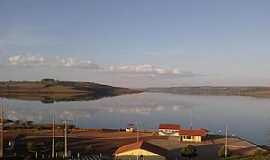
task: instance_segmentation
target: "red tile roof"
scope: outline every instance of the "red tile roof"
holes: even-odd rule
[[[180,129],[179,131],[179,135],[194,136],[206,136],[207,135],[207,131],[204,129]]]
[[[124,153],[125,152],[137,149],[143,149],[159,155],[166,157],[167,155],[167,150],[163,148],[161,148],[157,146],[143,141],[139,141],[139,142],[132,143],[127,145],[122,146],[117,149],[114,154]]]
[[[160,124],[159,127],[159,129],[167,129],[176,130],[180,130],[181,126],[178,124]]]

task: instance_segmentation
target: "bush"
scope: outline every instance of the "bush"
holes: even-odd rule
[[[32,142],[28,142],[27,145],[27,151],[30,152],[37,152],[38,150],[38,146],[34,144],[36,143]]]
[[[189,157],[189,158],[197,156],[197,148],[196,150],[195,146],[191,145],[188,145],[188,146],[181,149],[181,151],[180,151],[182,156],[185,157]]]
[[[58,151],[63,151],[64,149],[64,142],[56,142],[55,146],[55,150]]]

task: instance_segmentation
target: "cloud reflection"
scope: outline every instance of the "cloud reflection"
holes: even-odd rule
[[[7,114],[9,119],[16,120],[29,120],[37,122],[46,123],[51,122],[52,118],[52,113],[56,114],[56,121],[70,120],[74,121],[79,119],[94,120],[100,117],[95,116],[106,115],[126,115],[149,116],[152,114],[162,114],[163,112],[168,113],[177,113],[182,115],[188,113],[191,108],[192,108],[193,104],[184,101],[180,101],[175,99],[169,99],[166,101],[159,101],[156,99],[160,94],[151,94],[152,96],[143,96],[146,94],[140,94],[138,95],[129,95],[117,97],[107,98],[100,100],[95,101],[79,102],[67,102],[51,104],[44,104],[36,102],[31,102],[23,101],[11,100],[11,103],[9,111]],[[170,101],[170,103],[167,102]]]

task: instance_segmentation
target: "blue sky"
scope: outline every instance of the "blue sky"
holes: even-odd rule
[[[0,71],[4,77],[0,76],[1,80],[12,79],[37,79],[43,76],[50,76],[62,79],[72,79],[69,74],[65,75],[62,70],[69,70],[72,68],[60,68],[55,57],[61,57],[61,62],[67,58],[76,59],[76,64],[72,63],[81,74],[76,80],[96,81],[116,85],[129,85],[129,79],[135,87],[155,85],[161,86],[184,85],[270,85],[270,78],[269,73],[270,65],[269,61],[270,57],[270,1],[266,0],[228,0],[224,1],[208,0],[201,1],[185,0],[171,0],[167,1],[161,0],[78,0],[48,0],[44,1],[28,0],[15,1],[5,0],[0,0],[0,55],[2,67]],[[101,67],[103,71],[93,71],[92,67],[80,67],[88,60]],[[8,58],[20,55],[16,63],[12,64]],[[35,60],[39,58],[45,59],[47,65],[37,65],[40,61]],[[176,69],[182,73],[174,75]],[[148,84],[149,77],[154,84]],[[140,71],[142,65],[149,65],[145,67]],[[27,75],[21,75],[22,70]],[[108,68],[114,67],[113,72]],[[85,77],[85,73],[89,74],[89,77]],[[33,72],[33,66],[37,72]],[[122,82],[124,77],[126,82]],[[171,74],[162,74],[166,72]]]

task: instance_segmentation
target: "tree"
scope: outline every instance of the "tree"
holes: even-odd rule
[[[33,142],[29,141],[28,143],[27,141],[27,150],[30,152],[38,152],[36,151],[41,152],[46,152],[48,150],[45,143],[43,142]]]
[[[181,151],[180,151],[182,156],[184,157],[188,157],[190,159],[193,157],[197,156],[197,151],[196,147],[192,145],[189,145],[181,149]]]
[[[28,127],[33,125],[33,121],[26,121],[26,123]]]
[[[37,145],[33,142],[28,142],[27,145],[27,151],[30,152],[34,153],[39,151],[39,149],[38,145]]]
[[[61,151],[60,152],[64,150],[64,142],[63,142],[57,141],[59,142],[56,142],[55,146],[55,150],[57,151]]]

